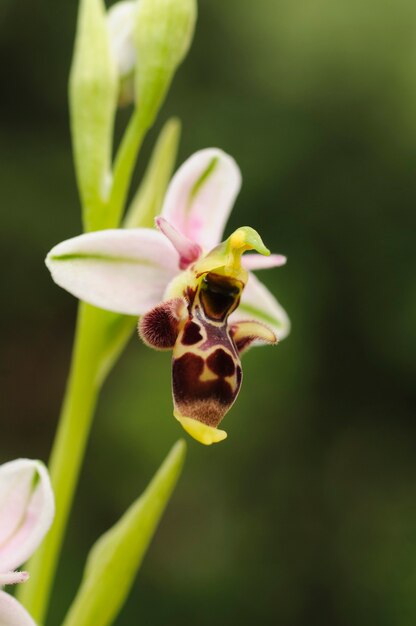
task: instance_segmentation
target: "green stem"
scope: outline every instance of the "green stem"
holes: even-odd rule
[[[110,222],[107,227],[110,228],[117,227],[120,223],[123,209],[125,206],[135,163],[142,143],[148,129],[148,125],[147,121],[140,112],[140,107],[134,110],[118,150],[114,164],[113,177],[113,184],[108,204],[110,208]]]
[[[52,528],[28,565],[31,576],[30,581],[25,585],[20,586],[19,595],[20,600],[38,623],[43,623],[48,605],[49,597],[70,510],[81,467],[99,391],[98,372],[102,347],[103,326],[106,322],[106,313],[81,302],[79,311],[72,363],[71,369],[57,432],[52,451],[49,468],[56,499],[56,514]]]

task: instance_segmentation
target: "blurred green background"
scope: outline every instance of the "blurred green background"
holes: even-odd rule
[[[217,625],[348,626],[354,625],[413,626],[416,622],[416,431],[415,412],[416,291],[415,216],[416,186],[416,4],[406,0],[200,0],[196,36],[190,55],[178,73],[155,130],[148,137],[137,172],[137,182],[162,122],[175,113],[184,121],[179,162],[201,147],[219,146],[233,155],[242,168],[244,184],[227,231],[246,222],[259,230],[272,250],[288,255],[287,267],[261,275],[291,315],[294,331],[278,348],[253,349],[244,359],[245,379],[239,400],[226,419],[227,441],[208,449],[190,440],[186,468],[117,625]],[[0,103],[1,276],[2,300],[0,391],[1,405],[1,461],[20,456],[48,458],[67,373],[77,302],[51,282],[42,260],[53,244],[80,232],[80,215],[71,157],[66,91],[77,9],[76,0],[25,2],[0,0],[0,50],[3,74]],[[171,415],[170,356],[151,352],[134,338],[106,384],[100,401],[53,598],[50,626],[57,625],[78,586],[88,548],[142,490],[181,431]]]

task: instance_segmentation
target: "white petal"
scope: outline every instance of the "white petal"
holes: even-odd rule
[[[0,626],[37,626],[29,614],[18,601],[14,599],[11,595],[3,591],[0,591]]]
[[[33,475],[36,468],[34,468],[32,462],[28,465],[20,460],[16,460],[0,466],[0,546],[3,546],[14,533],[24,515],[26,504],[30,497]]]
[[[218,244],[222,238],[223,231],[230,212],[241,186],[241,174],[238,166],[233,158],[217,148],[209,148],[195,153],[181,166],[174,176],[168,188],[161,215],[168,220],[176,229],[208,251]]]
[[[259,254],[247,254],[242,257],[242,263],[244,267],[248,270],[256,270],[267,269],[275,267],[279,267],[285,265],[288,259],[283,255],[273,254],[266,256]]]
[[[46,263],[56,283],[80,299],[103,309],[131,315],[141,315],[160,302],[167,285],[178,271],[178,255],[164,235],[154,229],[139,229],[104,230],[85,234],[63,242],[54,247],[47,256]]]
[[[286,337],[290,331],[290,322],[288,316],[284,310],[264,284],[259,281],[254,274],[250,273],[248,282],[243,292],[240,304],[238,308],[230,317],[230,322],[242,320],[256,320],[264,323],[272,329],[280,340]]]
[[[5,573],[15,569],[27,560],[36,549],[49,529],[54,515],[54,498],[47,470],[41,462],[27,459],[19,459],[0,466],[0,572]]]

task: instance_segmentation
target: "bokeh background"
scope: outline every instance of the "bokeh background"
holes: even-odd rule
[[[415,417],[416,287],[415,277],[416,131],[416,4],[405,0],[200,0],[198,25],[192,51],[178,73],[155,130],[148,136],[136,177],[137,182],[162,122],[174,113],[184,121],[179,163],[199,147],[220,146],[234,156],[242,168],[244,184],[227,231],[246,223],[260,230],[271,249],[288,255],[288,266],[261,276],[290,313],[293,334],[278,347],[253,350],[244,358],[245,378],[239,401],[226,419],[227,442],[207,449],[190,440],[185,470],[117,625],[217,625],[348,626],[356,625],[413,626],[416,622],[416,426]],[[0,110],[1,284],[0,461],[20,456],[48,458],[68,368],[76,310],[76,301],[52,283],[42,261],[50,246],[80,232],[80,214],[71,157],[66,90],[78,3],[74,0],[23,2],[0,0],[0,52],[2,63]],[[105,385],[95,421],[54,594],[49,625],[57,625],[77,588],[90,544],[110,526],[141,491],[181,432],[171,414],[169,356],[149,351],[134,338]]]

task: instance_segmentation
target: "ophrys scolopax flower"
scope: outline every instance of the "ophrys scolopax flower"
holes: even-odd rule
[[[27,572],[15,570],[31,556],[41,542],[52,522],[54,514],[54,498],[47,470],[39,461],[24,459],[20,459],[0,465],[0,586],[26,582],[29,577]],[[0,626],[35,626],[35,622],[19,602],[6,592],[0,590]]]
[[[212,148],[197,152],[186,161],[172,179],[166,195],[161,215],[156,221],[158,229],[122,229],[101,231],[85,234],[63,242],[52,249],[45,260],[55,282],[79,298],[96,306],[115,312],[143,316],[139,326],[141,336],[147,344],[158,349],[173,349],[172,380],[175,416],[192,436],[205,445],[223,440],[227,434],[217,427],[237,396],[241,383],[241,367],[239,355],[253,345],[263,343],[275,343],[289,333],[289,318],[271,293],[249,270],[277,267],[285,263],[285,256],[270,254],[257,232],[248,227],[238,228],[225,242],[220,243],[225,224],[241,184],[240,170],[233,159],[219,149]],[[254,250],[258,253],[241,257],[247,250]]]

